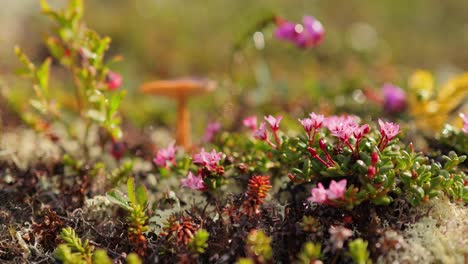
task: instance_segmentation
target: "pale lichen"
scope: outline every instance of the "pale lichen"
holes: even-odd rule
[[[468,254],[468,211],[465,205],[451,203],[447,198],[433,199],[425,209],[429,209],[428,215],[422,218],[417,222],[408,226],[402,233],[406,245],[398,250],[391,251],[388,255],[379,258],[377,263],[442,263],[451,264],[466,263]]]

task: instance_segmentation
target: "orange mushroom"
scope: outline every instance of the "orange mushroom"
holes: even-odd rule
[[[194,96],[213,91],[216,87],[216,83],[214,81],[206,80],[182,79],[184,80],[164,80],[151,82],[143,84],[140,88],[140,91],[146,94],[150,94],[168,97],[170,98],[174,98],[178,101],[176,136],[176,144],[187,149],[190,147],[190,114],[187,105],[189,97]]]

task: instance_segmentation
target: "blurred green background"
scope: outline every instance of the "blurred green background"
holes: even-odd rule
[[[226,126],[235,127],[241,117],[253,113],[289,112],[294,116],[301,116],[304,112],[317,111],[368,113],[370,107],[363,98],[362,89],[371,88],[377,89],[385,82],[392,82],[405,87],[409,74],[416,69],[423,68],[435,72],[439,82],[468,68],[468,1],[456,0],[346,0],[253,0],[137,0],[85,0],[85,15],[88,26],[103,35],[109,35],[113,40],[110,54],[122,54],[125,59],[113,68],[124,76],[124,87],[129,93],[124,108],[126,120],[137,127],[148,124],[169,125],[174,123],[175,103],[162,98],[149,98],[138,93],[139,84],[150,80],[185,77],[205,77],[219,81],[218,90],[213,94],[192,100],[191,104],[195,117],[194,127],[195,134],[201,134],[208,120],[223,120]],[[14,45],[20,45],[35,62],[48,56],[46,48],[41,44],[41,36],[51,30],[53,22],[41,15],[38,0],[0,1],[0,74],[2,88],[10,97],[23,98],[31,91],[27,84],[12,74],[19,63],[13,52]],[[273,26],[263,29],[264,48],[256,48],[250,35],[243,36],[261,20],[273,14],[299,23],[303,15],[313,15],[322,22],[326,30],[325,40],[319,47],[300,51],[292,45],[272,38]],[[244,49],[233,53],[233,46],[240,41],[244,44]],[[65,5],[65,0],[48,1],[55,6]],[[57,87],[67,88],[67,84],[56,82]]]

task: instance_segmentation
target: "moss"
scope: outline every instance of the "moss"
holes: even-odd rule
[[[466,263],[466,256],[468,256],[468,211],[465,206],[452,203],[445,198],[435,199],[427,206],[430,206],[429,214],[421,219],[417,222],[409,225],[402,234],[406,245],[399,250],[394,250],[387,255],[379,258],[378,263]]]

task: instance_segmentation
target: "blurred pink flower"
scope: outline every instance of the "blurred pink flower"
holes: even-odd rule
[[[222,152],[217,152],[213,149],[211,153],[205,152],[204,148],[202,148],[200,152],[200,153],[194,155],[193,159],[193,163],[196,164],[202,165],[206,167],[210,170],[214,170],[216,169],[218,164],[217,163],[221,160],[222,156]]]
[[[344,179],[338,182],[332,180],[327,191],[327,198],[330,200],[340,199],[344,197],[344,192],[345,194],[347,181],[348,180]]]
[[[262,122],[257,130],[254,131],[254,137],[261,140],[267,140],[267,135],[266,126],[265,122]]]
[[[314,121],[310,118],[306,118],[304,119],[298,119],[298,120],[301,124],[306,132],[309,134],[311,133],[311,132],[314,128]]]
[[[313,122],[313,127],[316,128],[320,128],[322,126],[323,122],[325,119],[324,115],[320,114],[318,115],[313,112],[309,114],[310,118]]]
[[[174,143],[172,143],[166,148],[159,149],[153,161],[157,166],[162,167],[169,167],[170,165],[175,163],[175,152]]]
[[[281,19],[277,19],[277,24],[278,26],[275,32],[275,36],[279,39],[289,41],[293,43],[300,48],[305,48],[314,47],[318,45],[323,39],[325,31],[323,26],[320,21],[311,16],[303,16],[303,24],[298,24],[287,21]]]
[[[399,87],[392,84],[387,83],[383,85],[382,89],[384,100],[384,108],[387,112],[394,113],[398,113],[404,111],[407,105],[407,96],[405,91]]]
[[[271,115],[267,116],[269,117],[265,117],[263,118],[267,121],[270,126],[270,127],[274,132],[278,130],[279,129],[279,125],[282,119],[282,116],[280,116],[276,117],[276,118]]]
[[[189,188],[193,190],[200,190],[205,188],[205,186],[201,175],[195,176],[194,175],[192,172],[189,172],[186,178],[182,179],[181,182],[182,186]]]
[[[202,141],[205,142],[211,142],[216,134],[221,130],[221,124],[218,122],[210,122],[212,123],[208,123],[207,127],[206,127],[204,136],[202,137]]]
[[[322,183],[318,183],[317,187],[312,189],[311,192],[312,196],[308,198],[308,201],[321,204],[325,203],[327,200],[327,190],[323,187]]]
[[[343,248],[344,241],[346,240],[353,235],[353,231],[342,226],[331,226],[329,229],[330,236],[330,240],[332,243],[335,249],[339,249]]]
[[[353,134],[356,139],[359,140],[366,134],[370,131],[369,125],[365,124],[364,125],[356,127],[354,130]]]
[[[324,188],[322,183],[318,183],[317,185],[318,187],[312,189],[311,192],[312,196],[308,198],[308,202],[309,201],[321,204],[326,203],[326,202],[331,200],[342,199],[346,190],[347,179],[344,179],[338,182],[337,182],[333,180],[331,182],[328,189]]]
[[[460,113],[460,117],[462,118],[464,125],[463,123],[463,127],[462,131],[466,134],[468,135],[468,113],[466,114]]]
[[[251,116],[244,118],[242,121],[243,125],[253,131],[255,131],[257,128],[257,117],[255,116]]]
[[[378,122],[380,126],[380,130],[382,137],[384,137],[388,140],[392,140],[399,132],[399,125],[389,122],[385,122],[380,119],[378,119]]]
[[[123,80],[121,75],[117,73],[110,71],[109,71],[106,76],[106,80],[105,81],[108,89],[112,91],[118,89],[121,85]]]
[[[359,127],[355,120],[355,117],[349,116],[331,116],[325,119],[325,125],[329,129],[332,135],[339,138],[344,141],[346,141],[352,136],[355,131]]]

